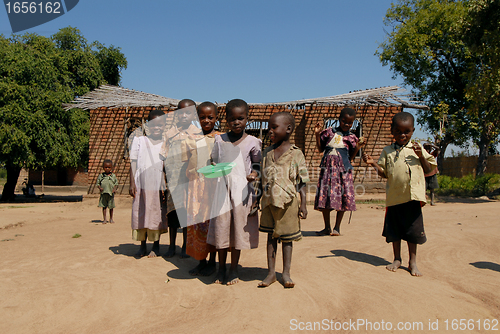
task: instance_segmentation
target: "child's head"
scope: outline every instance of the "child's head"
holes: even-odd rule
[[[226,118],[227,124],[231,132],[238,134],[244,132],[248,118],[249,109],[248,105],[244,100],[238,99],[233,99],[227,103],[226,108]]]
[[[400,112],[393,117],[391,127],[391,132],[397,144],[403,146],[407,144],[410,140],[414,131],[414,119],[413,115],[407,112]]]
[[[197,108],[197,112],[200,124],[204,134],[207,134],[213,131],[215,124],[217,120],[218,113],[217,106],[211,102],[207,101],[200,104]]]
[[[175,114],[177,118],[177,124],[176,122],[177,127],[184,129],[188,128],[192,121],[194,116],[194,112],[195,108],[189,108],[195,106],[196,108],[196,105],[194,101],[190,99],[184,99],[179,102],[177,106],[177,111],[176,109]]]
[[[161,138],[163,130],[164,130],[165,123],[165,119],[163,116],[165,115],[163,110],[155,108],[155,109],[151,110],[148,116],[148,127],[150,131],[150,135],[149,136],[154,139],[159,138]]]
[[[277,112],[272,115],[269,120],[269,133],[270,139],[272,143],[277,143],[289,140],[290,136],[293,132],[295,127],[295,120],[292,114],[288,112]]]
[[[111,174],[113,168],[113,164],[112,160],[108,159],[105,159],[103,162],[103,169],[106,175],[107,174]]]
[[[339,127],[341,128],[342,132],[348,132],[351,128],[353,124],[356,117],[356,112],[354,109],[350,108],[343,108],[341,111],[339,118]]]

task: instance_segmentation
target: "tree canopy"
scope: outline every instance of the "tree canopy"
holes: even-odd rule
[[[117,85],[120,81],[121,71],[127,67],[127,60],[118,47],[107,47],[97,42],[89,44],[77,28],[66,27],[49,38],[35,34],[13,35],[9,39],[0,34],[0,162],[4,163],[7,170],[7,180],[2,195],[3,200],[12,199],[20,169],[24,167],[38,169],[59,166],[71,166],[75,167],[84,163],[88,157],[89,116],[87,111],[76,109],[67,111],[62,108],[62,103],[66,103],[106,83]]]
[[[476,80],[476,85],[471,84],[471,79],[476,77],[486,69],[482,60],[484,53],[495,42],[490,38],[484,48],[474,47],[474,34],[482,34],[483,28],[475,29],[475,21],[481,20],[492,7],[484,8],[491,3],[498,3],[498,0],[455,0],[400,0],[389,8],[383,23],[393,30],[388,32],[386,40],[380,44],[377,53],[383,65],[389,65],[395,76],[400,76],[418,98],[426,102],[430,109],[418,111],[418,123],[435,135],[441,151],[438,161],[442,161],[448,144],[462,145],[472,138],[478,145],[485,130],[482,124],[485,102],[491,99],[492,95],[479,97],[476,93],[479,86],[485,86]],[[487,149],[495,139],[493,132],[483,144],[483,148]],[[498,29],[498,19],[490,28]],[[479,7],[477,3],[486,3]],[[476,13],[476,18],[471,14]]]

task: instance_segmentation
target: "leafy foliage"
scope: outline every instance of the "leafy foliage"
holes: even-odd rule
[[[482,196],[495,190],[500,187],[500,174],[486,174],[476,177],[472,174],[460,178],[456,178],[443,175],[438,175],[439,189],[435,190],[438,195],[448,195],[473,197]]]

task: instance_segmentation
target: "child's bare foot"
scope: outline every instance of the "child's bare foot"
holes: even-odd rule
[[[238,275],[238,271],[236,270],[230,269],[229,273],[228,273],[226,285],[233,285],[238,283],[239,281]]]
[[[295,283],[294,283],[289,275],[289,274],[284,273],[282,274],[283,284],[285,288],[293,288],[295,285]]]
[[[199,275],[202,276],[209,276],[213,274],[216,270],[216,265],[217,264],[208,262],[205,267],[200,270]]]
[[[317,231],[316,234],[318,236],[324,236],[329,235],[333,232],[329,229],[326,228],[320,231]]]
[[[218,284],[224,284],[226,275],[225,274],[225,270],[219,270],[215,278],[213,283]]]
[[[107,220],[103,220],[102,224],[107,224],[109,222]]]
[[[424,275],[418,270],[418,269],[416,265],[417,264],[410,264],[408,267],[409,270],[412,276],[414,276],[419,277]]]
[[[394,271],[393,272],[397,271],[401,265],[401,260],[393,260],[395,261],[391,264],[386,266],[386,269],[390,271]]]
[[[206,262],[200,261],[200,263],[194,268],[190,270],[189,269],[189,274],[193,276],[197,276],[201,274],[200,273],[206,266],[207,265]]]
[[[115,223],[114,220],[111,219],[109,222],[110,224],[114,224]]]
[[[141,258],[145,256],[147,251],[146,247],[142,247],[142,245],[139,250],[134,256],[137,258]]]
[[[258,287],[267,287],[276,282],[276,274],[274,273],[269,273],[265,279],[258,284]]]
[[[181,250],[180,258],[182,259],[189,258],[189,255],[187,255],[186,250],[186,246],[184,245]]]
[[[147,257],[150,258],[154,258],[158,256],[160,254],[157,254],[153,249],[148,255]]]
[[[334,229],[330,234],[332,236],[341,236],[340,232]]]
[[[148,258],[153,258],[159,256],[159,241],[155,241],[157,242],[154,242],[152,249],[148,256]]]
[[[175,246],[170,246],[167,252],[164,256],[166,258],[172,258],[175,254]]]

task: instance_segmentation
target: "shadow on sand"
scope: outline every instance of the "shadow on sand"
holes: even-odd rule
[[[357,252],[350,251],[340,249],[342,250],[332,250],[331,252],[333,255],[318,256],[318,258],[337,257],[344,257],[352,261],[363,262],[375,266],[385,266],[391,264],[391,263],[384,259],[380,257],[368,254]]]
[[[474,262],[469,264],[479,269],[489,269],[495,271],[500,272],[500,265],[496,263],[483,261],[479,261],[481,262]]]
[[[27,203],[46,203],[69,202],[82,202],[83,198],[83,195],[41,195],[34,198],[28,198],[22,195],[17,195],[13,201],[2,201],[0,196],[0,203],[12,203],[16,204]]]
[[[457,203],[470,204],[485,203],[492,202],[495,200],[491,200],[484,197],[486,196],[480,197],[467,197],[445,196],[437,196],[437,204],[442,203]]]

